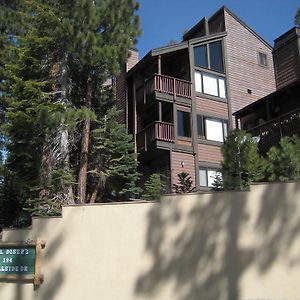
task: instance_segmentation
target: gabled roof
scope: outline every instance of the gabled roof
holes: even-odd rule
[[[258,39],[269,48],[272,50],[272,46],[265,40],[260,36],[243,21],[229,9],[225,6],[222,6],[220,9],[209,18],[208,17],[208,22],[209,22],[223,12],[227,12],[229,14],[238,22],[244,27]],[[188,39],[192,38],[192,35],[199,30],[204,23],[206,19],[207,18],[204,18],[194,26],[187,32],[184,34],[183,39],[184,41]]]

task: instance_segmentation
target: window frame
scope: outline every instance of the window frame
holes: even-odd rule
[[[194,72],[195,88],[195,92],[201,94],[219,99],[223,100],[221,101],[226,101],[227,99],[227,91],[226,76],[219,76],[221,75],[214,73],[216,72],[207,72],[196,68]],[[211,94],[207,93],[204,92],[204,81],[203,76],[207,75],[216,79],[217,83],[217,87],[218,95]],[[219,79],[224,80],[224,89],[225,97],[221,97],[221,91],[220,84]],[[199,74],[201,78],[201,82],[199,86],[199,84],[196,84],[196,74]],[[201,91],[197,90],[197,85],[199,88],[201,84]]]
[[[210,185],[209,186],[208,173],[209,171],[216,172],[214,173],[219,173],[223,174],[221,172],[221,168],[204,166],[199,166],[199,184],[200,188],[211,188],[214,186]],[[206,185],[201,185],[201,180],[200,171],[204,171],[206,176],[205,181],[206,181]]]
[[[225,68],[224,49],[224,44],[223,39],[215,39],[217,40],[212,40],[208,42],[202,43],[197,44],[193,45],[194,65],[195,68],[203,69],[222,74],[225,74],[226,72]],[[222,64],[222,71],[213,69],[211,66],[212,65],[211,52],[210,45],[216,43],[220,43],[221,47],[221,51],[222,59],[221,58]],[[195,48],[199,47],[203,47],[204,45],[206,48],[206,63],[207,67],[200,66],[196,65],[195,60],[196,62],[195,55]]]
[[[258,51],[257,56],[258,63],[261,67],[268,68],[268,57],[267,53],[266,53],[262,51]],[[263,59],[261,58],[264,57]]]
[[[229,124],[228,119],[223,119],[221,118],[208,116],[200,114],[197,114],[197,134],[198,138],[213,142],[224,143],[228,134],[228,129]],[[223,141],[208,139],[207,136],[207,127],[206,120],[214,121],[217,122],[221,123],[222,129],[222,133]],[[199,127],[201,132],[199,135]],[[200,122],[201,124],[198,123]],[[225,129],[226,127],[226,131]]]
[[[183,110],[178,109],[177,112],[177,117],[176,115],[177,119],[176,121],[177,125],[177,129],[176,134],[177,132],[177,137],[189,139],[192,137],[192,129],[191,116],[191,112],[190,112]],[[180,135],[179,132],[179,119],[178,114],[181,113],[188,114],[189,116],[189,135]],[[184,122],[183,123],[184,125]],[[184,129],[184,126],[183,127]]]

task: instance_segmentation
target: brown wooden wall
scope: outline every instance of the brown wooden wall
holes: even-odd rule
[[[120,74],[117,78],[116,81],[116,103],[117,109],[121,111],[121,112],[118,118],[118,121],[123,124],[126,124],[127,117],[126,104],[126,72],[128,72],[138,61],[139,60],[138,51],[134,49],[130,49],[130,56],[127,61],[126,65],[122,66]]]
[[[223,159],[222,152],[221,154],[221,149],[219,146],[203,144],[198,144],[198,153],[199,161],[217,164],[221,164],[220,163]]]
[[[196,185],[195,180],[195,171],[194,156],[191,154],[173,151],[172,153],[171,151],[171,161],[172,163],[171,168],[172,184],[177,183],[178,176],[176,175],[182,172],[190,173],[189,174],[193,181],[194,185]],[[184,162],[184,166],[183,168],[181,162]]]
[[[266,45],[253,33],[239,22],[232,15],[225,11],[225,23],[227,35],[226,40],[227,70],[229,81],[229,91],[231,100],[232,112],[234,112],[255,101],[271,93],[276,89],[272,54],[272,50]],[[267,54],[268,63],[268,67],[263,67],[258,64],[258,53],[259,51]],[[252,92],[252,94],[247,93],[249,88]]]
[[[276,77],[277,88],[279,89],[295,81],[300,79],[300,56],[298,42],[298,38],[295,38],[289,41],[283,46],[279,48],[274,50],[274,61]]]
[[[225,117],[223,118],[228,118],[228,106],[226,102],[223,102],[211,100],[207,98],[196,97],[196,101],[197,113],[204,113],[212,114],[218,116]]]

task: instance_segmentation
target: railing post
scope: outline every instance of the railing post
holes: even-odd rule
[[[174,100],[176,100],[176,80],[177,79],[173,78],[173,90]]]

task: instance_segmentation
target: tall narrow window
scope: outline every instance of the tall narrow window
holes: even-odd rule
[[[260,52],[258,54],[258,61],[259,65],[266,67],[268,66],[267,58],[267,54]]]
[[[209,44],[210,58],[210,69],[220,72],[224,72],[223,61],[222,50],[222,46],[221,41],[217,41]]]
[[[177,130],[178,136],[187,137],[191,137],[191,126],[190,113],[182,111],[177,111]]]
[[[195,65],[199,67],[208,68],[207,51],[207,47],[206,45],[202,45],[194,48],[194,57]]]

